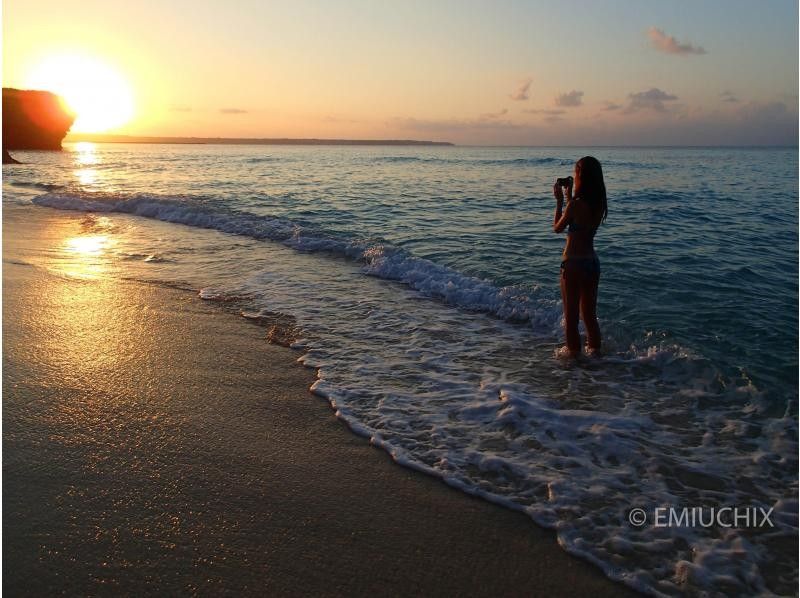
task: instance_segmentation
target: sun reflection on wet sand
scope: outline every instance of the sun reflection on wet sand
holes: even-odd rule
[[[66,275],[75,278],[98,278],[106,272],[110,261],[108,252],[114,241],[107,235],[90,234],[69,237],[64,240],[55,265],[57,270]]]
[[[77,263],[68,265],[61,271],[69,277],[50,286],[51,301],[61,305],[59,312],[59,334],[58,342],[49,347],[56,364],[69,363],[77,355],[86,355],[86,372],[83,367],[71,372],[62,371],[59,378],[66,381],[73,377],[86,379],[91,369],[101,366],[111,371],[123,356],[119,353],[124,349],[116,339],[120,338],[118,311],[121,291],[119,283],[109,276],[100,276],[104,269],[102,265]],[[75,409],[103,410],[85,399],[80,406],[62,405],[61,413],[57,417],[85,417],[89,414],[74,414]]]
[[[122,244],[119,228],[111,219],[102,216],[84,215],[78,218],[63,214],[37,213],[34,225],[30,214],[20,210],[16,218],[5,214],[6,223],[15,233],[4,240],[4,251],[21,263],[31,264],[34,268],[17,267],[15,271],[19,276],[30,276],[42,293],[30,299],[32,305],[38,305],[50,315],[47,326],[36,326],[37,331],[47,329],[48,333],[26,343],[32,352],[47,356],[51,374],[50,382],[59,389],[56,402],[46,414],[54,428],[61,428],[68,422],[87,429],[109,426],[109,412],[125,408],[115,401],[119,390],[131,375],[131,364],[155,348],[140,340],[133,346],[129,329],[132,320],[147,326],[148,320],[142,315],[138,292],[149,292],[146,287],[126,283],[115,276],[118,253]],[[85,454],[87,466],[92,467],[106,457],[107,447],[90,447]],[[85,444],[85,437],[70,438],[61,439],[72,447]],[[40,318],[40,309],[31,309],[29,317],[33,320]]]
[[[70,238],[66,240],[65,245],[68,251],[83,255],[101,255],[109,240],[106,235],[92,235],[88,236],[82,236]]]

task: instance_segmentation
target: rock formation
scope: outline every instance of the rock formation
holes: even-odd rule
[[[74,121],[75,115],[67,108],[60,97],[48,91],[32,91],[2,88],[2,141],[4,150],[25,149],[60,150],[62,140]]]

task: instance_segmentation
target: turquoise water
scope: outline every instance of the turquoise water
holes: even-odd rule
[[[555,528],[565,549],[599,564],[610,576],[649,592],[670,594],[723,588],[730,593],[789,592],[797,585],[797,561],[779,547],[797,537],[798,150],[731,148],[467,148],[77,145],[60,154],[19,152],[26,165],[4,170],[5,209],[64,209],[91,213],[87,234],[113,238],[106,256],[114,274],[195,287],[206,300],[240,298],[246,315],[280,311],[296,318],[304,363],[319,370],[314,390],[329,399],[341,417],[404,464],[431,473],[464,490],[526,512],[539,523]],[[597,233],[596,246],[603,267],[598,309],[607,357],[573,364],[553,356],[562,341],[558,268],[564,237],[552,233],[552,180],[570,174],[575,160],[589,153],[602,161],[609,193],[609,218]],[[632,527],[626,516],[631,508],[737,506],[774,508],[775,527],[768,530]]]

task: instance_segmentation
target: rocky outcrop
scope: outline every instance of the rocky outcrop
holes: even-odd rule
[[[2,141],[4,150],[25,149],[60,150],[62,140],[75,120],[75,115],[67,109],[60,97],[50,92],[22,90],[2,88]]]

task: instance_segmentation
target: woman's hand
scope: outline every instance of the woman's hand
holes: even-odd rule
[[[566,187],[566,195],[567,203],[571,202],[573,199],[573,179],[569,177],[568,181],[568,185]]]
[[[556,199],[559,204],[563,202],[564,197],[563,192],[561,185],[557,182],[554,185],[553,189],[554,195]]]

